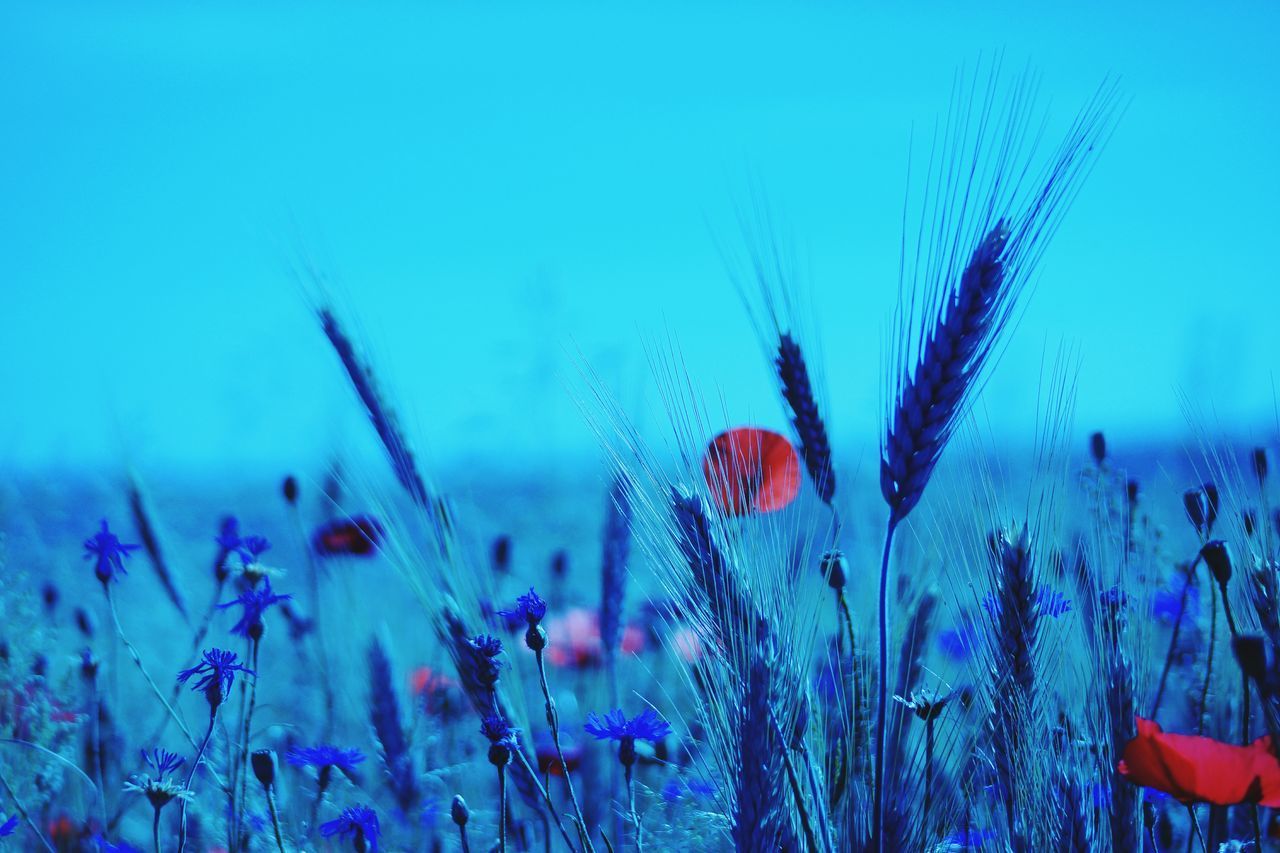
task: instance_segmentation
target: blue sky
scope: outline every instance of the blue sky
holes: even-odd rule
[[[1116,132],[1044,260],[1034,297],[984,398],[994,429],[1025,437],[1032,421],[1042,353],[1065,341],[1080,354],[1078,423],[1135,443],[1185,431],[1179,395],[1196,399],[1234,429],[1263,438],[1272,434],[1275,318],[1280,316],[1280,228],[1279,8],[1275,3],[992,4],[629,4],[9,3],[0,10],[0,289],[0,357],[11,407],[0,423],[0,465],[293,465],[365,437],[351,398],[289,269],[303,246],[330,274],[420,442],[440,461],[589,452],[594,442],[574,403],[577,351],[629,400],[646,384],[645,345],[673,335],[696,379],[724,400],[731,419],[783,424],[765,364],[729,282],[716,240],[736,237],[735,209],[758,182],[806,260],[837,442],[875,442],[884,332],[894,296],[909,139],[945,111],[955,69],[1000,49],[1013,69],[1030,60],[1042,76],[1040,102],[1061,127],[1106,75],[1117,75],[1130,102]]]

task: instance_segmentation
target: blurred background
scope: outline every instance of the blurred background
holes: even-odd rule
[[[885,334],[897,284],[902,209],[913,137],[918,170],[935,120],[946,112],[956,71],[1000,50],[1011,76],[1032,63],[1055,137],[1108,74],[1120,78],[1128,109],[1045,258],[1034,296],[983,401],[995,434],[1030,445],[1043,358],[1064,343],[1078,353],[1078,431],[1107,430],[1113,449],[1187,440],[1184,399],[1241,441],[1275,435],[1274,337],[1280,307],[1275,240],[1280,224],[1278,5],[1271,3],[1074,3],[1053,11],[1023,3],[805,4],[491,4],[9,3],[0,8],[0,288],[0,356],[8,404],[0,425],[0,465],[11,471],[139,468],[152,474],[278,471],[319,462],[340,445],[373,446],[366,425],[292,270],[304,256],[323,269],[431,467],[599,465],[598,443],[579,411],[581,359],[633,410],[662,425],[643,395],[650,378],[645,349],[672,337],[694,376],[733,420],[785,425],[767,364],[732,286],[720,245],[741,247],[737,215],[760,195],[802,259],[839,459],[871,460],[878,436]]]

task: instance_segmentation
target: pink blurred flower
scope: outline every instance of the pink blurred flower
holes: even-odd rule
[[[603,648],[600,634],[598,612],[587,608],[571,608],[559,616],[549,617],[545,623],[549,642],[547,650],[548,658],[553,665],[564,667],[587,668],[600,665],[603,660]],[[631,655],[643,651],[645,645],[643,631],[637,627],[628,625],[624,628],[620,643],[621,650]]]

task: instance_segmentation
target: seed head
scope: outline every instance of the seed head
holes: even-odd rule
[[[1217,583],[1225,590],[1226,586],[1232,575],[1232,561],[1228,544],[1221,540],[1211,540],[1201,549],[1201,555]]]
[[[1198,489],[1189,489],[1184,493],[1183,500],[1185,511],[1197,534],[1203,537],[1211,535],[1212,529],[1218,513],[1219,505],[1219,496],[1216,487],[1212,484],[1205,484]]]

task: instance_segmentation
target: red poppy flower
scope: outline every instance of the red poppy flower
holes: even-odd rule
[[[369,556],[375,553],[385,533],[380,523],[372,517],[360,515],[347,519],[339,519],[328,522],[317,529],[314,535],[313,545],[316,553],[322,556],[344,555],[357,556]]]
[[[703,472],[712,495],[721,511],[730,515],[742,515],[754,512],[768,513],[781,509],[793,501],[799,490],[800,470],[798,457],[790,442],[783,436],[768,430],[751,427],[737,427],[718,434],[710,444],[703,458]]]
[[[426,666],[420,666],[411,671],[410,678],[411,690],[418,695],[432,695],[449,689],[456,686],[456,682],[445,675],[435,671]]]
[[[1280,807],[1280,761],[1272,750],[1269,736],[1262,737],[1247,746],[1236,746],[1205,737],[1164,733],[1156,722],[1137,717],[1138,734],[1125,747],[1118,771],[1136,784],[1165,792],[1184,803],[1205,802],[1218,805],[1254,803],[1269,807]]]
[[[579,744],[573,744],[566,741],[562,738],[561,744],[564,756],[564,762],[562,766],[554,743],[549,733],[539,732],[535,739],[535,753],[540,773],[556,776],[564,776],[566,767],[571,774],[580,768],[585,749]]]

